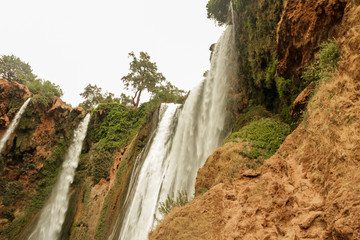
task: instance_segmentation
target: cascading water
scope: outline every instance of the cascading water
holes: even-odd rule
[[[4,135],[0,141],[0,152],[1,152],[11,134],[13,133],[17,126],[22,115],[25,111],[27,106],[29,103],[31,99],[30,98],[25,101],[25,102],[21,107],[19,111],[16,114],[10,125],[6,131]]]
[[[59,236],[68,206],[69,198],[69,191],[70,185],[73,181],[75,173],[78,163],[83,141],[86,135],[90,117],[89,113],[81,122],[78,127],[74,132],[74,136],[64,161],[60,175],[52,191],[50,198],[44,208],[42,209],[40,217],[36,227],[28,239],[31,240],[56,240]]]
[[[120,239],[146,239],[147,231],[139,231],[133,226],[142,226],[142,229],[150,229],[153,223],[153,213],[155,212],[158,200],[158,195],[153,193],[158,193],[160,190],[163,177],[166,170],[166,160],[167,154],[170,149],[172,141],[172,137],[176,122],[177,111],[181,105],[175,104],[162,104],[160,108],[160,113],[159,122],[155,134],[140,171],[135,185],[134,186],[135,190],[126,212],[126,217],[122,225],[122,230],[120,235]]]
[[[226,112],[226,98],[230,81],[236,76],[235,68],[236,64],[235,32],[233,26],[229,26],[225,31],[216,45],[211,62],[211,68],[205,80],[191,92],[186,101],[178,119],[171,117],[171,121],[178,120],[176,131],[170,133],[167,125],[159,124],[157,135],[152,143],[151,148],[156,148],[149,158],[146,158],[139,174],[135,192],[131,197],[121,228],[119,236],[114,238],[121,240],[142,240],[147,239],[148,232],[156,225],[156,219],[161,217],[158,211],[159,203],[164,202],[169,194],[185,190],[189,196],[193,195],[197,171],[204,163],[207,158],[221,142],[228,132],[225,128]],[[114,239],[113,233],[108,239]],[[161,122],[166,119],[165,114]]]

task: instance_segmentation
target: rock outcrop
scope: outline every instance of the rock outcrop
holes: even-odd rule
[[[10,82],[4,79],[0,79],[0,131],[7,127],[10,123],[11,119],[13,118],[16,113],[16,111],[21,105],[25,100],[26,98],[31,96],[31,94],[27,87],[23,85],[16,82]],[[0,136],[2,136],[2,132],[0,132]]]
[[[53,101],[46,106],[31,101],[23,115],[16,130],[10,137],[1,154],[0,163],[0,239],[12,239],[25,229],[40,209],[50,192],[55,181],[68,146],[72,138],[72,133],[74,129],[85,115],[85,111],[81,109],[73,109],[65,104],[60,98],[54,97]],[[0,130],[5,131],[7,126],[23,103],[31,94],[27,87],[16,82],[11,82],[1,79],[0,84]]]
[[[286,78],[297,76],[300,74],[306,64],[310,64],[313,59],[315,54],[319,48],[320,43],[328,39],[340,36],[341,24],[344,14],[345,8],[347,4],[356,1],[338,0],[325,1],[311,0],[307,1],[293,0],[288,0],[281,19],[278,25],[277,38],[278,68],[278,73],[282,76]]]

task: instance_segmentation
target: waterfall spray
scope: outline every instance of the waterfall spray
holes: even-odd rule
[[[25,101],[25,102],[21,107],[19,111],[16,114],[10,125],[6,131],[4,135],[0,141],[0,154],[2,150],[11,134],[13,133],[17,126],[20,120],[22,115],[25,111],[27,106],[29,103],[31,99],[30,98]]]
[[[65,218],[65,214],[67,210],[69,201],[69,191],[70,185],[73,181],[75,173],[78,163],[83,141],[86,135],[90,118],[90,114],[88,114],[82,121],[74,132],[74,136],[62,166],[62,170],[53,189],[49,200],[41,212],[40,218],[36,227],[28,239],[29,240],[56,240],[59,236]]]

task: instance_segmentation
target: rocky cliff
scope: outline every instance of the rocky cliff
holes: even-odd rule
[[[360,150],[359,125],[360,67],[360,2],[352,0],[316,1],[287,0],[277,27],[277,39],[276,44],[278,64],[277,69],[279,76],[299,82],[304,81],[300,75],[306,69],[305,65],[312,63],[321,43],[329,38],[335,38],[340,48],[341,58],[337,69],[330,79],[319,83],[310,99],[300,124],[287,138],[275,154],[264,162],[260,168],[256,158],[242,154],[247,149],[248,142],[240,137],[235,141],[229,142],[215,151],[198,173],[197,184],[197,196],[183,207],[173,209],[150,235],[150,239],[360,239],[360,169],[359,156]],[[258,1],[259,7],[266,5],[263,1]]]
[[[82,109],[68,107],[59,97],[54,97],[52,102],[45,106],[31,101],[22,117],[16,130],[10,137],[1,153],[0,170],[0,239],[13,239],[30,224],[43,205],[52,188],[55,181],[68,146],[72,137],[72,132],[82,118],[84,117],[85,113]],[[0,82],[0,134],[2,135],[8,126],[10,122],[25,100],[32,95],[28,89],[23,85],[1,79]]]

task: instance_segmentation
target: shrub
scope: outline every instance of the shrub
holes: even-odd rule
[[[32,102],[37,103],[44,106],[48,105],[53,99],[54,96],[62,97],[63,93],[60,87],[57,85],[51,82],[46,80],[37,79],[27,84],[28,89],[35,95],[32,98]]]
[[[305,66],[305,70],[302,74],[302,79],[306,81],[308,85],[311,82],[316,82],[317,85],[323,80],[329,80],[332,74],[337,67],[338,63],[340,59],[340,51],[335,40],[329,40],[324,42],[320,45],[320,49],[318,54],[316,55],[314,63],[310,66]]]
[[[167,196],[167,198],[165,202],[160,202],[160,206],[158,209],[160,213],[164,216],[165,216],[171,211],[173,207],[177,206],[178,207],[183,206],[189,201],[187,192],[185,190],[179,191],[177,193],[176,200],[173,192],[172,194]]]
[[[254,159],[266,159],[272,156],[277,150],[290,132],[290,128],[288,124],[280,122],[280,121],[267,118],[255,121],[244,127],[240,131],[233,133],[230,137],[230,141],[233,139],[240,138],[250,143],[252,147],[250,151],[246,152],[243,151],[239,153],[246,157]]]
[[[256,120],[258,120],[262,118],[267,118],[271,117],[271,113],[266,110],[263,106],[252,106],[248,108],[242,113],[241,113],[237,120],[237,121],[233,129],[233,132],[237,132],[238,131],[245,126],[250,123]]]
[[[226,24],[227,20],[228,13],[230,0],[210,0],[207,4],[206,6],[207,10],[207,16],[209,19],[213,19],[217,21],[219,25],[221,25]]]
[[[20,198],[23,194],[23,187],[21,183],[19,182],[10,182],[6,185],[5,192],[3,200],[3,204],[6,206],[9,206],[16,198]]]

